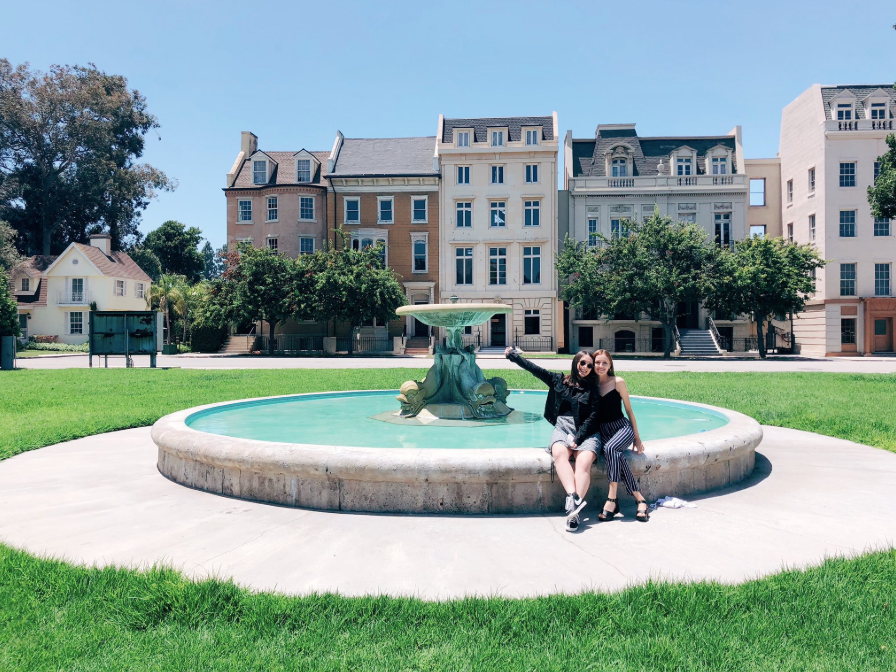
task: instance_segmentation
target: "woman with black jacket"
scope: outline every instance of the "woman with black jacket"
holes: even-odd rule
[[[567,494],[565,506],[567,531],[576,532],[579,526],[579,513],[587,503],[585,498],[590,486],[591,467],[601,448],[597,432],[597,416],[599,397],[594,387],[593,358],[590,352],[583,350],[575,354],[569,376],[546,370],[520,356],[512,346],[504,350],[507,358],[539,379],[549,387],[544,416],[554,427],[548,446],[545,450],[552,455],[558,476]],[[576,463],[574,469],[570,462],[573,457]]]

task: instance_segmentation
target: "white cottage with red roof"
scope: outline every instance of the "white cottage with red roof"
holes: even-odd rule
[[[103,234],[91,235],[90,246],[74,242],[58,256],[36,256],[28,258],[13,269],[10,278],[12,292],[17,301],[22,336],[44,335],[57,337],[59,342],[74,344],[86,343],[88,334],[88,312],[94,302],[98,310],[146,310],[151,278],[124,252],[110,250],[110,236]]]

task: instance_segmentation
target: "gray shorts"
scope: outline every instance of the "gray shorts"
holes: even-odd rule
[[[552,446],[556,443],[561,443],[569,448],[571,442],[569,438],[569,434],[575,436],[576,432],[575,423],[572,416],[565,415],[558,418],[545,451],[551,453]],[[593,435],[577,446],[576,451],[591,451],[598,455],[601,451],[600,441],[598,435]]]

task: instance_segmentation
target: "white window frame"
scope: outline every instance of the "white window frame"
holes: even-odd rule
[[[260,185],[267,184],[268,180],[268,176],[267,161],[263,159],[253,159],[253,185]],[[264,179],[261,181],[258,180],[258,169],[259,165],[261,165],[264,175],[263,174]]]
[[[113,295],[122,297],[126,296],[126,281],[124,280],[115,279],[113,282]]]
[[[410,234],[411,240],[411,269],[413,274],[425,274],[429,272],[428,257],[429,253],[428,232],[413,232]],[[423,258],[424,262],[424,266],[423,270],[418,270],[416,267],[417,254],[416,256],[416,244],[421,241],[424,245],[424,253]]]
[[[728,157],[727,156],[715,156],[711,157],[712,171],[712,175],[728,175]]]
[[[528,184],[535,184],[539,183],[539,166],[538,162],[533,164],[525,164],[525,182]]]
[[[252,199],[238,199],[237,203],[238,205],[238,209],[237,224],[252,224]],[[248,218],[244,218],[243,215],[244,211],[242,207],[244,203],[248,203]]]
[[[315,238],[312,236],[299,236],[299,256],[307,254],[313,254],[315,251]],[[311,246],[311,250],[307,251],[302,249],[302,245],[304,241],[310,241]]]
[[[389,267],[389,230],[364,228],[351,231],[351,248],[361,250],[364,239],[371,239],[374,246],[379,242],[383,242],[384,248],[384,253],[383,258],[385,267]]]
[[[475,281],[474,269],[474,247],[469,245],[455,246],[455,271],[454,276],[455,282],[455,286],[469,287],[474,285]],[[470,282],[457,282],[457,260],[461,260],[463,264],[463,279],[466,280],[467,275],[466,273],[468,263],[470,270],[469,276]],[[462,254],[457,253],[462,250]],[[469,249],[469,254],[466,253]]]
[[[455,200],[455,228],[472,228],[473,199]],[[457,214],[463,212],[465,223],[462,225],[458,225],[458,221]],[[469,219],[469,223],[465,222]],[[469,217],[466,216],[468,212]]]
[[[299,196],[299,221],[316,222],[316,200],[313,195],[301,194]],[[304,199],[310,199],[311,203],[311,218],[304,217],[302,204]]]
[[[276,236],[267,236],[266,241],[266,248],[279,253],[278,237]]]
[[[843,297],[850,296],[857,296],[858,282],[858,262],[853,262],[844,261],[839,263],[839,296]],[[843,273],[844,269],[844,266],[852,266],[853,276],[851,279],[844,279]],[[852,293],[844,294],[843,291],[843,284],[845,280],[847,282],[852,281]]]
[[[266,198],[266,222],[278,222],[279,208],[279,200],[278,195],[268,195]],[[275,217],[271,219],[270,215],[272,210],[274,211]],[[272,199],[274,202],[273,209],[271,206]]]
[[[134,289],[135,294],[135,298],[141,299],[145,299],[145,283],[141,282],[135,282]]]
[[[866,108],[867,118],[873,120],[885,120],[889,118],[889,105],[887,101],[879,99],[875,100],[869,100]],[[875,116],[875,112],[881,112],[884,116]]]
[[[394,196],[377,196],[377,224],[393,224],[395,220],[394,200]],[[390,207],[391,218],[387,220],[382,218],[382,204],[389,201]]]
[[[838,217],[838,238],[858,238],[858,211],[854,208],[848,208],[846,209],[840,209]],[[853,222],[844,222],[843,217],[844,213],[852,213],[853,218]],[[845,224],[847,226],[852,225],[852,235],[843,235],[844,228]]]
[[[456,172],[456,185],[470,185],[470,172],[471,167],[468,165],[458,165]]]
[[[411,223],[428,223],[428,196],[411,196]],[[415,202],[423,200],[423,219],[416,219],[416,213]]]
[[[541,328],[540,309],[524,309],[524,314],[523,329],[524,335],[541,335]],[[532,318],[538,318],[538,330],[535,332],[529,333],[531,332],[526,331],[526,320]]]
[[[838,187],[843,188],[852,188],[856,187],[858,183],[857,178],[857,161],[839,161]],[[851,181],[851,184],[844,184],[844,177],[847,182]],[[848,167],[851,166],[851,174]],[[843,171],[845,167],[847,171]]]
[[[786,226],[786,237],[789,242],[794,242],[794,226],[793,222],[789,222]]]
[[[504,170],[505,166],[502,164],[490,164],[490,184],[504,184]],[[500,180],[495,179],[500,177]]]
[[[471,129],[454,129],[455,141],[455,147],[461,148],[462,147],[470,147],[471,138],[473,134]]]
[[[489,202],[489,228],[506,228],[507,224],[507,200],[496,200]],[[496,213],[498,213],[500,212],[502,216],[501,223],[496,223]]]
[[[540,143],[541,127],[537,128],[524,128],[525,136],[525,146],[538,146]]]
[[[599,229],[599,219],[597,216],[587,217],[587,243],[588,247],[596,247],[599,241],[598,237]]]
[[[30,292],[30,277],[22,277],[20,283],[20,287],[19,292]]]
[[[66,333],[70,335],[81,335],[85,334],[84,327],[83,311],[70,311],[68,314],[68,329]],[[78,316],[78,331],[74,331],[73,327],[75,326],[75,316]]]
[[[810,195],[815,193],[816,187],[816,170],[814,165],[807,170],[808,178],[808,190]]]
[[[542,284],[542,264],[541,245],[523,245],[522,265],[521,284],[526,286],[533,285],[538,285]],[[530,276],[533,275],[532,269],[537,258],[538,262],[538,281],[525,282],[525,276],[526,261],[530,261]],[[527,248],[531,252],[526,253]],[[534,250],[538,250],[537,254]]]
[[[611,176],[615,178],[623,178],[628,177],[628,160],[624,157],[615,157],[611,159]]]
[[[343,223],[351,225],[360,224],[361,220],[361,199],[358,197],[343,197]],[[357,203],[357,219],[353,220],[348,220],[348,203]]]
[[[892,221],[888,218],[873,218],[873,237],[887,237],[891,235],[892,231]],[[879,231],[886,231],[884,232],[879,233]]]
[[[524,221],[523,219],[524,228],[529,228],[540,227],[541,213],[541,199],[535,198],[524,199],[523,203],[524,207]]]
[[[793,179],[789,179],[786,183],[786,195],[787,203],[792,205],[793,201]]]
[[[296,183],[309,183],[312,181],[314,172],[314,162],[309,158],[297,158],[295,167],[296,173]],[[306,180],[301,179],[299,166],[300,162],[308,162],[308,179]]]
[[[850,121],[854,119],[854,103],[841,103],[837,102],[835,108],[836,120],[841,121]]]
[[[888,297],[892,296],[893,285],[892,266],[891,262],[874,262],[874,297]],[[878,293],[878,283],[886,280],[886,285],[887,293]],[[886,278],[879,278],[878,274],[880,270],[886,270]]]
[[[488,258],[489,262],[488,269],[488,286],[507,286],[508,249],[508,245],[489,245],[488,250]],[[491,267],[493,258],[496,262],[496,282],[492,283]],[[503,258],[504,263],[503,282],[501,282],[501,266],[500,262]],[[503,254],[492,254],[493,251],[499,251],[503,249]]]
[[[758,225],[750,225],[750,238],[757,237],[765,239],[766,235],[767,229],[766,225]],[[754,229],[756,230],[754,233]]]
[[[695,175],[693,156],[687,155],[689,156],[677,156],[676,161],[675,176],[680,177],[689,177]]]
[[[489,139],[489,145],[493,147],[505,147],[507,139],[505,135],[506,131],[505,129],[488,129]]]
[[[815,243],[816,239],[816,213],[810,213],[808,216],[809,238],[809,243]]]

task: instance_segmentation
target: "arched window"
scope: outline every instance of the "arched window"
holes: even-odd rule
[[[620,330],[615,332],[615,352],[635,352],[635,332],[628,330]]]

